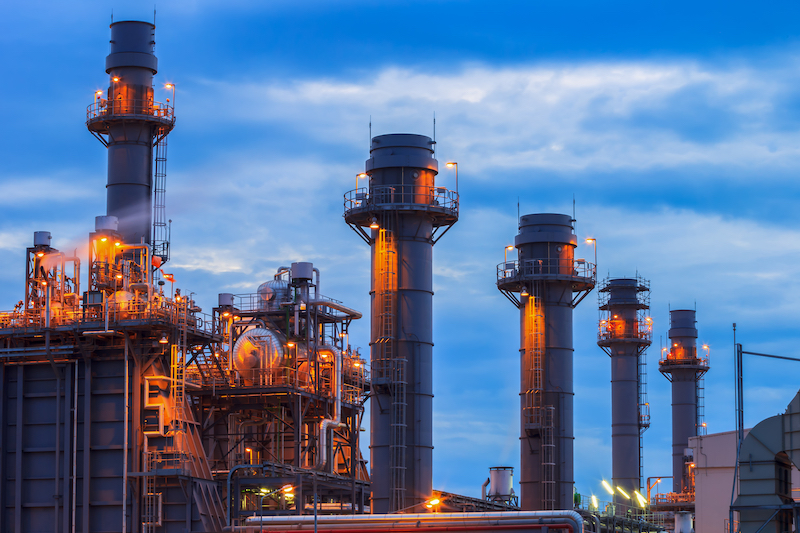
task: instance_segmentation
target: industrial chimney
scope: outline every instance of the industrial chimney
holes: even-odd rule
[[[611,357],[612,423],[612,478],[614,487],[621,489],[628,498],[618,491],[615,495],[616,500],[629,505],[634,492],[642,489],[642,434],[649,426],[649,405],[646,399],[645,351],[651,343],[652,321],[649,315],[649,282],[639,277],[629,278],[606,279],[599,291],[600,318],[597,344]]]
[[[696,325],[696,312],[692,310],[670,310],[669,346],[662,351],[662,358],[659,362],[659,370],[672,384],[673,492],[677,493],[693,491],[691,467],[692,463],[687,454],[689,437],[704,433],[702,423],[702,378],[709,369],[708,355],[698,357],[696,341],[698,336]]]
[[[574,252],[577,242],[571,216],[558,214],[532,214],[521,217],[515,243],[518,259],[501,263],[497,270],[497,287],[520,310],[521,406],[521,509],[528,510],[572,509],[574,476],[573,449],[573,309],[595,287],[596,275],[595,265],[582,259],[574,259]]]
[[[157,59],[154,54],[154,24],[138,21],[121,21],[111,24],[111,50],[106,59],[106,70],[110,78],[110,85],[105,95],[99,90],[87,111],[87,128],[108,148],[107,215],[116,217],[119,222],[119,231],[125,244],[151,243],[154,148],[158,146],[160,153],[156,163],[163,167],[155,169],[156,177],[164,175],[166,136],[174,126],[173,107],[168,98],[166,104],[155,102],[152,81],[157,69]],[[164,229],[164,236],[155,238],[153,254],[166,259],[166,235],[163,221],[157,221],[157,229]],[[163,191],[163,185],[155,189]]]
[[[345,194],[344,220],[370,245],[372,258],[371,291],[371,360],[372,376],[371,415],[371,472],[373,513],[389,513],[406,509],[412,512],[432,496],[432,298],[432,247],[458,219],[458,193],[435,185],[438,163],[434,157],[433,142],[429,137],[411,134],[391,134],[374,137],[365,171],[360,177],[369,179],[368,187],[358,188]]]

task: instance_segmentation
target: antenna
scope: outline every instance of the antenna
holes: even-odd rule
[[[520,198],[518,195],[517,210],[518,220],[518,224],[519,226],[520,212]]]
[[[435,110],[433,113],[433,155],[435,159],[436,139],[436,125]]]
[[[113,8],[111,11],[111,24],[113,24]]]
[[[369,146],[370,152],[372,147],[372,145],[371,147],[372,141],[372,125],[371,116],[370,114],[369,121]]]
[[[155,27],[156,23],[156,4],[154,4],[154,13],[153,24]]]

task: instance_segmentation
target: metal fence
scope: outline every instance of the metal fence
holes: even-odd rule
[[[360,188],[349,191],[344,195],[344,211],[348,212],[354,209],[394,205],[419,206],[426,206],[443,209],[457,216],[459,205],[459,196],[457,192],[442,187],[407,185],[399,185],[397,186],[379,186],[367,188]]]
[[[497,280],[501,281],[515,278],[542,277],[563,277],[595,279],[596,271],[595,265],[582,259],[575,260],[556,258],[546,258],[544,259],[534,259],[506,261],[497,265]]]
[[[168,104],[145,99],[119,99],[113,100],[97,99],[87,107],[87,121],[91,121],[99,118],[107,118],[118,115],[139,115],[156,117],[170,122],[174,122],[174,107]]]

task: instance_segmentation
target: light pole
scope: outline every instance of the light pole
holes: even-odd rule
[[[504,269],[507,269],[507,252],[515,247],[513,245],[509,245],[505,247],[504,252]]]
[[[261,524],[263,517],[263,502],[264,498],[272,495],[278,492],[282,492],[286,494],[293,492],[294,486],[290,485],[286,485],[282,487],[269,492],[265,492],[265,488],[261,488],[262,495],[260,496],[259,507],[259,511],[258,515],[259,517],[259,525],[261,528],[262,524]]]
[[[458,163],[456,162],[447,162],[446,165],[447,168],[454,168],[455,172],[455,186],[456,184],[455,191],[457,195],[458,193]]]
[[[597,242],[595,238],[588,238],[587,237],[586,242],[587,243],[593,244],[594,250],[594,262],[595,270],[597,267]]]
[[[172,83],[167,83],[165,86],[166,89],[171,89],[172,93],[172,107],[173,115],[174,117],[175,96],[175,85]],[[168,102],[169,104],[169,100],[168,98]]]
[[[649,504],[651,501],[651,489],[661,482],[663,478],[664,479],[672,479],[672,476],[668,476],[664,477],[656,477],[658,478],[648,477],[647,480],[647,500]],[[650,481],[652,478],[657,480],[651,484]]]

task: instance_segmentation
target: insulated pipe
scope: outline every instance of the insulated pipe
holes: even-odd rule
[[[341,414],[342,378],[341,374],[342,364],[342,352],[335,347],[328,345],[318,346],[317,353],[327,353],[334,356],[334,370],[332,382],[332,386],[335,396],[333,419],[323,419],[320,423],[320,433],[319,456],[316,468],[319,470],[325,469],[328,460],[327,453],[327,434],[329,429],[347,427],[347,424],[341,423],[340,418]]]
[[[306,303],[310,306],[326,306],[337,310],[347,314],[350,318],[355,319],[359,319],[363,316],[360,312],[334,301],[324,300],[312,300]]]
[[[578,512],[571,510],[559,510],[555,511],[539,511],[452,513],[346,515],[325,515],[318,518],[320,527],[330,530],[373,532],[401,531],[405,532],[424,531],[470,531],[517,530],[521,531],[538,530],[566,529],[574,533],[584,533],[583,519]],[[247,518],[245,526],[227,527],[224,531],[244,533],[255,533],[267,528],[271,531],[301,530],[313,530],[314,516],[255,516]]]
[[[491,480],[491,478],[487,478],[485,482],[482,484],[481,489],[481,498],[482,500],[486,500],[486,489],[489,484]]]
[[[320,298],[321,294],[320,285],[320,270],[315,267],[311,270],[316,274],[315,293],[315,298]]]

